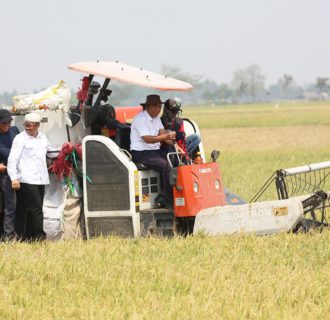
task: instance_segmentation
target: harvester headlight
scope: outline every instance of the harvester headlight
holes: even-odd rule
[[[215,189],[218,190],[220,189],[220,182],[217,178],[215,181]]]
[[[197,182],[194,182],[193,187],[194,192],[196,192],[196,194],[199,190],[199,186]]]

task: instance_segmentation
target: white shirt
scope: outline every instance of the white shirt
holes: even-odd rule
[[[145,109],[137,114],[135,118],[133,119],[131,127],[131,135],[130,133],[131,144],[130,149],[138,151],[149,150],[156,150],[160,149],[160,143],[147,143],[141,138],[144,136],[159,136],[159,130],[164,128],[161,121],[159,116],[152,118]]]
[[[53,149],[45,135],[39,132],[37,137],[30,136],[24,130],[14,138],[12,147],[8,159],[7,171],[12,181],[14,180],[18,180],[23,183],[42,185],[49,184],[49,178],[46,161],[46,155],[47,151],[52,151]]]

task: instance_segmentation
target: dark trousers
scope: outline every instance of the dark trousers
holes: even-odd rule
[[[43,229],[43,213],[42,209],[45,190],[45,185],[36,185],[21,183],[20,188],[17,192],[17,200],[16,221],[15,226],[17,235],[24,240],[43,240],[47,237]]]
[[[166,158],[166,154],[160,150],[151,150],[139,151],[131,150],[132,157],[134,162],[140,163],[144,165],[149,168],[159,172],[162,180],[163,193],[170,201],[172,197],[172,188],[170,185],[170,176],[171,168]]]
[[[3,197],[3,216],[4,214],[3,221],[3,229],[4,235],[9,236],[13,236],[15,233],[15,222],[16,200],[16,194],[12,187],[11,180],[7,173],[3,173],[1,174],[0,175],[0,187]]]

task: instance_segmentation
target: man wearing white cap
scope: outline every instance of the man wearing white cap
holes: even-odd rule
[[[49,178],[46,161],[46,153],[53,150],[48,140],[44,134],[38,131],[40,124],[41,116],[37,113],[30,113],[25,116],[25,120],[24,124],[25,130],[16,136],[13,142],[12,148],[9,156],[7,170],[12,182],[12,188],[17,191],[16,229],[17,235],[23,239],[35,241],[41,241],[46,239],[46,235],[43,229],[43,213],[42,208],[45,189],[45,185],[49,184]]]

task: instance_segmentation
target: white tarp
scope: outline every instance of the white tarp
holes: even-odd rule
[[[22,112],[26,113],[30,111],[39,110],[44,108],[54,110],[62,110],[66,112],[69,110],[70,106],[71,93],[69,88],[67,84],[61,79],[57,84],[53,85],[46,89],[38,93],[34,94],[19,95],[13,97],[14,106],[17,113]]]

